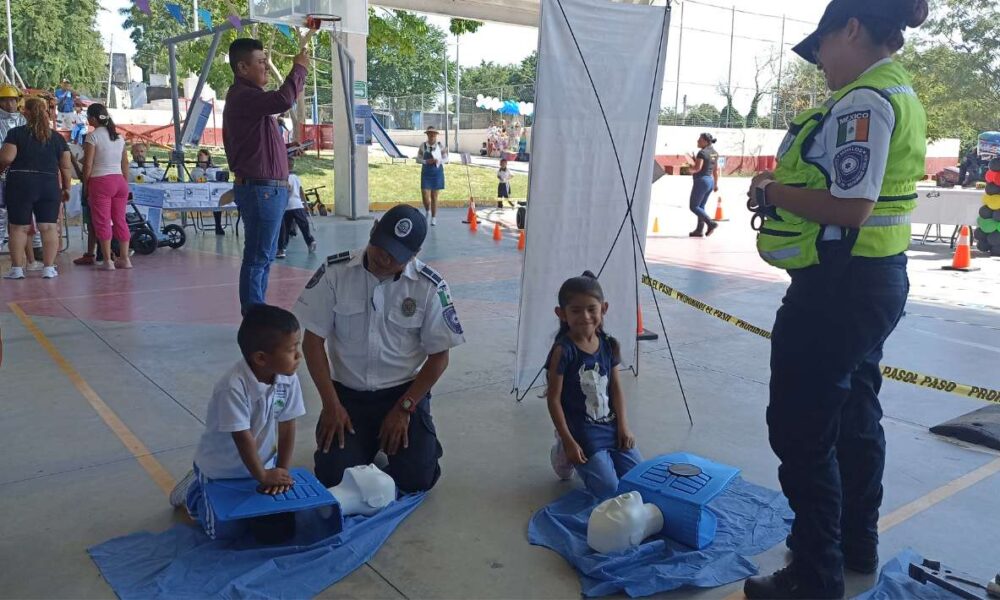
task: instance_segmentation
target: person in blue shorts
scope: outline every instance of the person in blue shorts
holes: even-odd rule
[[[422,165],[421,174],[421,190],[426,219],[429,225],[436,226],[437,203],[440,191],[445,188],[444,164],[448,158],[448,151],[445,145],[437,141],[438,131],[431,125],[425,132],[428,140],[421,144],[416,161]]]

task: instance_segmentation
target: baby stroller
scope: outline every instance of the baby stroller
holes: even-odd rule
[[[131,238],[130,243],[131,248],[138,254],[147,255],[154,253],[158,247],[169,247],[173,249],[181,248],[186,243],[186,235],[184,230],[181,226],[174,224],[169,224],[162,227],[160,236],[155,232],[153,228],[138,209],[133,201],[129,200],[130,211],[126,215],[126,219]],[[118,249],[117,240],[112,243],[115,254],[120,254]]]

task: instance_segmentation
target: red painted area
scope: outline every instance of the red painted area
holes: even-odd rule
[[[173,125],[140,125],[126,124],[118,127],[124,131],[127,138],[144,139],[163,146],[172,146],[175,138]],[[302,125],[302,141],[317,141],[317,131],[318,133],[318,144],[321,149],[333,149],[333,125]],[[206,127],[201,138],[201,144],[206,146],[221,147],[223,143],[221,121],[219,121],[219,127]],[[63,135],[68,139],[69,131],[62,131]]]
[[[0,310],[8,310],[8,303],[15,302],[30,315],[126,322],[142,321],[188,323],[238,324],[240,320],[238,285],[240,262],[238,257],[199,252],[195,250],[172,251],[161,249],[151,256],[133,256],[134,270],[105,272],[93,267],[73,266],[70,256],[61,255],[58,264],[60,276],[53,280],[44,280],[32,272],[26,280],[0,282]],[[293,304],[311,274],[309,270],[276,264],[271,267],[268,302],[286,307]]]
[[[725,165],[721,170],[724,175],[753,173],[768,170],[773,170],[776,166],[776,158],[772,156],[745,156],[727,155],[721,158],[725,158]],[[669,174],[680,175],[680,167],[691,164],[691,157],[680,155],[657,155],[654,160]],[[933,175],[945,167],[950,166],[955,166],[957,160],[947,157],[927,157],[925,163],[925,175]]]

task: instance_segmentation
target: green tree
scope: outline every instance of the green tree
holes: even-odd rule
[[[707,103],[703,103],[695,106],[688,109],[687,113],[683,118],[683,124],[693,126],[719,126],[721,113],[715,106]]]
[[[392,113],[399,126],[406,127],[413,125],[412,118],[414,112],[431,109],[441,101],[438,95],[443,86],[443,77],[446,63],[450,78],[454,77],[455,65],[445,61],[445,45],[446,33],[441,29],[430,24],[425,17],[402,11],[383,11],[374,17],[379,20],[380,36],[375,39],[370,37],[367,44],[369,92],[373,104],[382,105]]]
[[[780,86],[776,91],[776,97],[772,107],[774,114],[775,126],[780,129],[787,128],[796,115],[823,102],[829,92],[827,86],[824,75],[815,66],[801,59],[797,59],[786,67]]]
[[[106,90],[108,58],[96,27],[96,20],[100,8],[98,0],[47,0],[43,2],[32,0],[10,0],[16,65],[27,86],[52,90],[64,76],[71,80],[78,92],[98,96],[103,95]],[[4,51],[7,46],[6,28],[0,37]]]

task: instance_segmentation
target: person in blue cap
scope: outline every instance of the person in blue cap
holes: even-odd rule
[[[417,259],[429,225],[419,209],[398,204],[376,221],[366,248],[330,256],[307,283],[293,310],[305,330],[302,346],[308,369],[322,399],[322,409],[316,431],[315,473],[327,488],[339,484],[346,468],[371,464],[380,450],[389,458],[386,471],[403,493],[429,490],[441,474],[439,463],[442,452],[430,410],[431,390],[448,366],[450,349],[464,343],[463,331],[447,284],[437,272]]]
[[[767,411],[770,444],[780,461],[779,479],[796,517],[787,544],[793,555],[790,564],[772,575],[753,577],[744,582],[747,598],[841,598],[844,594],[844,569],[873,574],[878,566],[878,520],[886,451],[879,399],[883,345],[901,318],[909,289],[905,253],[910,241],[910,215],[917,199],[916,184],[925,174],[926,114],[913,89],[911,77],[891,56],[904,45],[903,30],[921,25],[928,16],[927,0],[832,0],[815,31],[793,50],[823,71],[832,94],[826,102],[797,116],[779,150],[777,169],[754,177],[749,192],[759,254],[766,262],[788,271],[792,280],[776,316],[771,343],[770,401]]]

